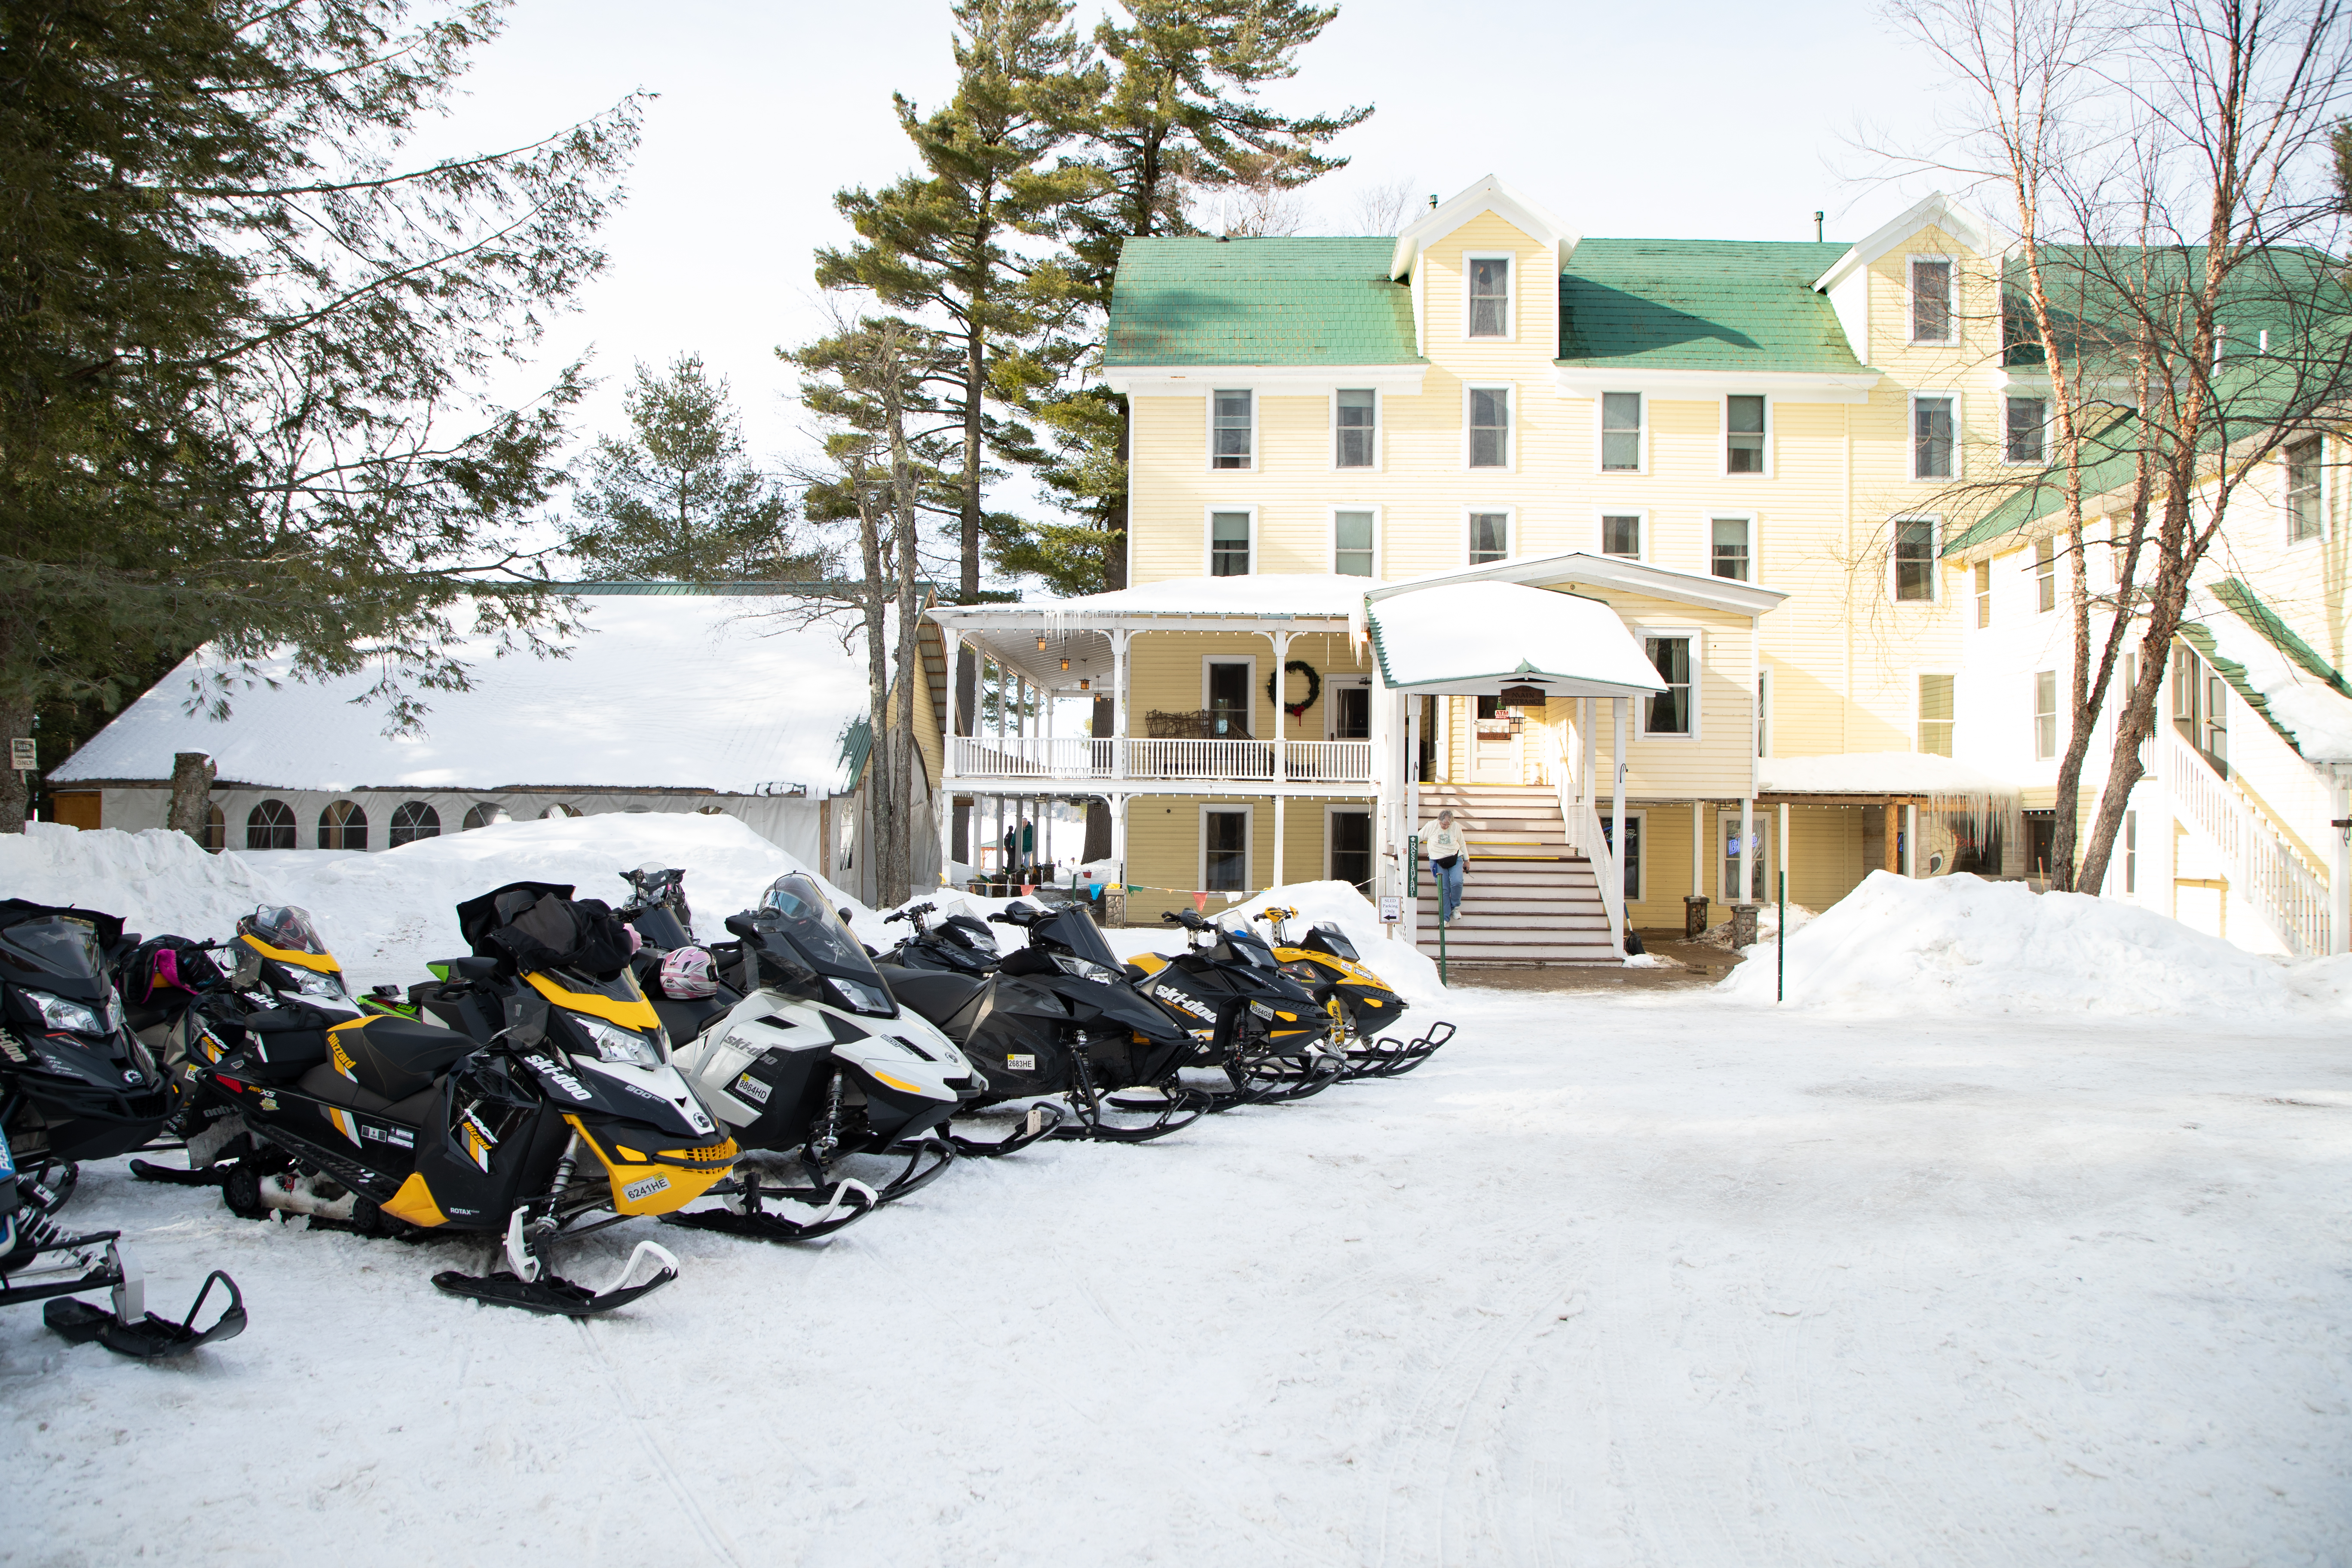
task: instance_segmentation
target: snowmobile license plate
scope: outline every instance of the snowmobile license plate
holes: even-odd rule
[[[1034,1054],[1011,1054],[1006,1057],[1007,1069],[1018,1072],[1034,1072],[1036,1068],[1036,1059]]]

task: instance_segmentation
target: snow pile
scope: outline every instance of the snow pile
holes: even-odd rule
[[[2302,1013],[2315,998],[2284,966],[2147,910],[2084,894],[2033,894],[2021,884],[1990,882],[1966,873],[1918,880],[1876,870],[1843,900],[1790,936],[1786,951],[1788,1000],[1851,1013],[1979,1015],[1988,1013],[2227,1016],[2237,1019],[2276,1018]],[[1775,956],[1760,944],[1720,985],[1738,1000],[1767,1004],[1775,1000]]]
[[[0,887],[9,895],[120,913],[134,931],[216,939],[231,935],[236,920],[260,903],[291,903],[309,910],[353,984],[405,984],[425,977],[425,963],[463,952],[454,912],[457,903],[511,881],[572,883],[579,896],[620,904],[628,892],[620,872],[649,862],[682,868],[698,936],[723,941],[725,917],[751,907],[774,878],[806,867],[733,817],[656,814],[611,814],[497,825],[371,854],[205,852],[184,835],[155,831],[134,834],[37,825],[23,837],[0,838]],[[880,946],[894,930],[828,882],[827,896],[850,910],[859,936]]]

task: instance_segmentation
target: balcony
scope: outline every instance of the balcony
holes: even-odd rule
[[[956,782],[1013,780],[1058,783],[1123,783],[1129,786],[1181,782],[1275,784],[1277,777],[1275,742],[1249,739],[1094,739],[1084,737],[973,737],[950,738],[948,758],[949,778]],[[1284,744],[1280,780],[1292,784],[1370,786],[1373,782],[1371,743],[1367,741],[1292,741]]]

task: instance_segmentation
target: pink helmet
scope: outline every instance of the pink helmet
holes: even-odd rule
[[[700,947],[688,946],[671,950],[662,958],[659,973],[660,988],[668,998],[680,1000],[709,998],[714,994],[718,984],[710,954]]]

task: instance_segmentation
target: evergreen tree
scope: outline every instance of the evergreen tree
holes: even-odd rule
[[[475,603],[475,623],[532,642],[559,619],[513,534],[562,478],[555,458],[580,380],[568,371],[531,409],[487,407],[470,394],[492,365],[520,351],[604,260],[591,241],[636,137],[635,102],[526,147],[410,168],[396,158],[417,117],[439,110],[470,52],[496,33],[499,7],[487,0],[413,24],[400,0],[296,0],[263,8],[210,0],[18,0],[0,9],[0,733],[25,734],[35,707],[119,700],[127,679],[205,636],[234,663],[290,647],[299,675],[385,668],[377,689],[396,726],[415,721],[419,689],[463,687],[466,670],[448,652],[458,602]],[[23,797],[15,774],[0,774],[0,832],[19,828]],[[468,588],[487,574],[523,584],[524,592],[474,599]],[[226,711],[226,676],[190,697]]]
[[[585,524],[570,530],[565,548],[591,575],[621,580],[803,582],[824,574],[823,552],[801,548],[793,528],[793,507],[775,480],[745,460],[740,418],[730,405],[729,382],[709,376],[698,353],[678,354],[664,375],[640,363],[625,405],[634,431],[633,437],[601,437],[588,458],[590,476],[575,505]]]
[[[1264,195],[1295,188],[1345,164],[1319,149],[1373,112],[1370,106],[1306,116],[1282,116],[1256,100],[1263,85],[1296,75],[1297,56],[1337,16],[1337,8],[1287,0],[1122,0],[1129,19],[1105,18],[1094,38],[1114,74],[1064,128],[1078,151],[1071,163],[1094,174],[1093,194],[1062,210],[1059,229],[1070,247],[1073,294],[1102,320],[1122,247],[1129,238],[1195,234],[1187,214],[1192,192],[1243,189]],[[1068,388],[1034,399],[1029,412],[1048,433],[1055,451],[1039,468],[1040,479],[1083,523],[1041,527],[1024,550],[1006,552],[1006,565],[1039,574],[1066,592],[1125,586],[1128,412],[1125,400],[1097,384]]]
[[[960,0],[953,11],[958,87],[946,105],[927,116],[902,95],[895,101],[923,169],[879,191],[845,190],[835,203],[858,233],[858,245],[818,252],[817,279],[823,288],[867,289],[889,308],[931,318],[961,351],[952,364],[927,366],[926,396],[957,419],[958,595],[968,603],[979,595],[984,536],[1019,532],[1018,519],[988,517],[983,501],[991,447],[1001,442],[1026,454],[1027,432],[1000,428],[988,405],[1051,384],[1061,367],[1039,362],[1032,345],[1066,308],[1070,290],[1056,264],[1040,265],[1010,243],[1093,188],[1089,170],[1039,166],[1102,78],[1085,68],[1086,47],[1069,24],[1070,0]],[[968,730],[973,674],[968,659],[958,673],[958,729]]]

